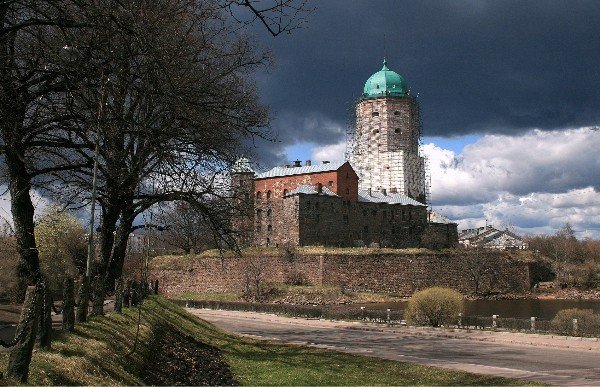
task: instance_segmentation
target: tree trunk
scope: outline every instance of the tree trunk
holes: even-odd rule
[[[124,292],[123,287],[123,283],[122,278],[120,278],[116,280],[115,291],[115,299],[114,310],[117,314],[122,312],[123,298],[123,294]]]
[[[86,275],[81,276],[81,281],[78,293],[79,293],[76,315],[76,323],[82,323],[87,321],[90,288],[89,279]]]
[[[75,318],[74,305],[74,279],[69,277],[64,280],[63,293],[62,318],[62,330],[69,332],[74,332],[74,322]]]
[[[38,323],[38,328],[36,340],[40,349],[49,350],[51,349],[52,330],[52,319],[51,315],[52,309],[52,299],[49,287],[46,282],[45,282],[40,291],[40,317]]]
[[[30,285],[27,289],[19,323],[16,331],[17,343],[11,351],[9,358],[7,369],[7,376],[23,383],[27,381],[32,352],[35,342],[41,302],[40,289]]]
[[[131,211],[124,211],[119,227],[117,230],[113,245],[109,269],[108,268],[107,277],[105,283],[110,284],[116,283],[116,280],[122,276],[124,260],[126,256],[130,232],[132,228],[134,218]]]

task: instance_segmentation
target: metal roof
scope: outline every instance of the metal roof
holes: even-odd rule
[[[406,95],[406,83],[403,77],[397,73],[391,70],[387,66],[387,62],[384,58],[383,67],[380,71],[375,73],[366,81],[363,92],[363,98],[378,98],[388,96],[402,97]]]
[[[314,195],[318,194],[318,193],[314,186],[308,185],[299,185],[297,188],[291,191],[286,195],[284,196],[292,196],[296,194],[303,194]],[[322,188],[322,195],[331,196],[338,196],[335,192],[331,191],[328,187],[324,186]]]
[[[309,166],[295,167],[275,167],[270,170],[263,173],[257,175],[255,179],[289,176],[315,173],[335,171],[347,162],[343,162],[334,162],[323,164]]]
[[[358,193],[358,201],[361,202],[384,203],[393,204],[407,205],[420,206],[427,206],[409,197],[402,194],[396,193],[389,193],[385,195],[378,191],[372,190],[370,196],[368,190],[362,189]]]

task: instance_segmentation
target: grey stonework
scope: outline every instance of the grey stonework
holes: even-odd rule
[[[383,247],[416,247],[420,245],[421,235],[427,226],[427,214],[425,206],[417,206],[381,203],[369,203],[345,200],[341,197],[299,194],[282,198],[274,198],[257,202],[255,218],[255,235],[254,244],[259,246],[316,245],[348,247],[353,246],[369,245],[375,243]]]

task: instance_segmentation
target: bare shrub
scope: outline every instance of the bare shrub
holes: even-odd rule
[[[591,309],[582,309],[574,308],[568,309],[560,310],[551,322],[551,330],[560,334],[584,336],[591,335],[598,335],[600,332],[600,315],[596,314],[595,315]],[[573,320],[577,318],[577,332],[574,331]]]
[[[405,315],[409,323],[416,325],[427,325],[435,327],[442,325],[447,325],[458,320],[459,313],[463,311],[463,300],[462,295],[453,289],[442,287],[432,287],[417,292],[409,299]]]

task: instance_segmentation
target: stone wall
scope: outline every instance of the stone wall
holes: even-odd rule
[[[273,283],[290,283],[293,279],[302,278],[314,285],[335,285],[350,290],[385,292],[408,296],[417,290],[436,285],[452,287],[464,294],[472,294],[477,289],[480,293],[491,292],[517,292],[529,290],[530,284],[529,264],[518,261],[512,252],[494,251],[475,251],[458,249],[445,252],[424,251],[413,254],[398,252],[381,254],[371,253],[367,249],[365,254],[331,254],[301,255],[297,253],[286,253],[284,249],[273,255],[246,254],[241,257],[161,257],[151,263],[151,278],[159,280],[163,294],[171,296],[184,292],[229,291],[242,291],[258,282],[262,284]]]

